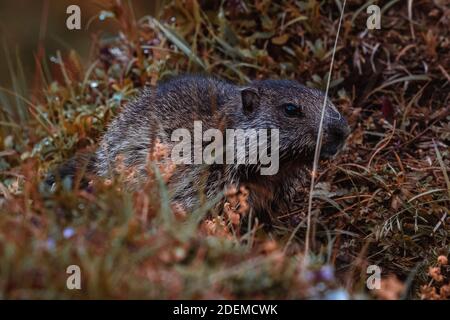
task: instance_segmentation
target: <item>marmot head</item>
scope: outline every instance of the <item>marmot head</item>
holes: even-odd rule
[[[249,126],[259,128],[274,128],[279,129],[280,137],[280,159],[287,159],[299,161],[305,160],[310,161],[313,157],[318,134],[322,108],[325,96],[322,91],[305,87],[294,81],[288,80],[265,80],[252,82],[249,86],[241,88],[242,106]],[[323,134],[320,158],[324,159],[332,157],[341,150],[350,131],[349,127],[346,121],[328,98],[323,123]]]

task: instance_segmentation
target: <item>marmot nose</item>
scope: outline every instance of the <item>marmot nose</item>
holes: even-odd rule
[[[350,133],[350,129],[345,119],[342,116],[340,119],[332,122],[328,126],[325,130],[325,137],[323,145],[321,151],[321,158],[329,158],[333,156],[340,151],[344,144],[346,139]]]

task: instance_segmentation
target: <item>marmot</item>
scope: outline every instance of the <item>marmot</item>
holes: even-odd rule
[[[249,192],[248,203],[256,216],[267,219],[284,210],[294,195],[299,184],[305,183],[309,176],[306,169],[311,167],[313,159],[324,96],[323,92],[303,86],[293,80],[257,80],[245,86],[240,86],[208,76],[183,75],[161,83],[155,88],[145,88],[135,100],[127,104],[118,116],[111,122],[89,167],[97,176],[108,177],[114,173],[119,160],[123,167],[134,170],[134,177],[130,179],[129,188],[135,189],[144,184],[150,151],[157,140],[172,149],[176,143],[170,139],[175,130],[182,128],[193,134],[195,121],[201,121],[203,133],[209,129],[219,129],[222,133],[227,129],[279,129],[279,149],[268,151],[278,153],[279,166],[277,174],[261,175],[261,163],[249,163],[248,159],[242,164],[231,163],[219,164],[177,164],[167,183],[173,195],[173,201],[180,204],[189,212],[199,206],[199,192],[203,192],[207,199],[214,197],[229,186],[245,186]],[[321,157],[326,158],[333,156],[341,149],[349,133],[348,124],[332,103],[328,100],[323,126],[323,135]]]

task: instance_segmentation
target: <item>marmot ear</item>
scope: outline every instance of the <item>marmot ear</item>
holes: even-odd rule
[[[250,87],[244,87],[240,89],[241,91],[241,96],[243,109],[244,113],[250,113],[254,111],[257,107],[259,104],[259,93],[257,89],[258,88]]]

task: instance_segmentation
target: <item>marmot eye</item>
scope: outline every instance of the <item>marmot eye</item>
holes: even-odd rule
[[[298,117],[303,115],[302,108],[302,107],[292,104],[284,104],[283,107],[285,114],[289,117]]]

